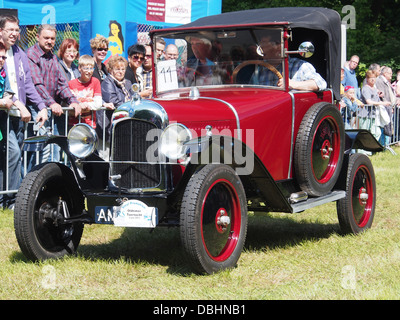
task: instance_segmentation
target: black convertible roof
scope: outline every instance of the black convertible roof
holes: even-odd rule
[[[203,27],[212,26],[247,25],[277,23],[287,23],[294,28],[300,27],[321,30],[323,30],[329,33],[333,34],[338,24],[340,29],[341,20],[339,14],[335,11],[327,8],[311,7],[279,7],[277,8],[268,8],[230,12],[204,17],[188,24],[183,25],[177,28],[188,28],[193,27],[198,28]]]
[[[213,28],[241,26],[270,25],[286,25],[292,29],[301,28],[323,31],[327,36],[329,44],[329,81],[336,98],[340,99],[340,60],[341,38],[341,19],[339,14],[335,11],[331,9],[315,7],[279,7],[277,8],[268,8],[230,12],[204,17],[187,24],[172,28],[167,30],[179,30],[188,29],[195,30]]]

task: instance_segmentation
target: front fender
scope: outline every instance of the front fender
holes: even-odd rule
[[[212,163],[219,163],[231,166],[239,176],[245,189],[248,198],[261,198],[265,202],[267,211],[291,212],[291,208],[288,199],[262,162],[250,147],[241,141],[232,137],[214,135],[210,137],[203,137],[189,141],[187,145],[191,154],[190,162],[184,174],[182,185],[186,185],[187,181],[194,172],[200,166]]]
[[[372,134],[370,131],[363,129],[353,129],[349,130],[345,130],[346,135],[345,146],[345,153],[350,153],[352,149],[361,149],[372,152],[379,152],[384,150],[384,146],[381,145]]]
[[[22,151],[30,151],[32,152],[41,151],[48,145],[53,143],[59,145],[61,149],[65,152],[69,154],[67,137],[63,136],[60,136],[53,135],[49,136],[38,136],[30,137],[24,140],[22,147]]]
[[[70,163],[70,168],[67,167],[69,171],[73,172],[76,181],[83,182],[85,177],[78,169],[76,165],[76,158],[69,150],[68,144],[68,140],[66,136],[50,135],[52,136],[37,136],[28,138],[24,140],[22,147],[22,151],[34,152],[41,151],[47,146],[51,144],[57,144],[65,154]]]
[[[200,164],[202,165],[212,163],[221,163],[229,165],[236,169],[237,173],[240,175],[251,175],[254,169],[254,152],[246,144],[239,140],[230,136],[213,135],[211,136],[205,136],[195,139],[193,139],[185,143],[188,153],[191,154],[190,162],[193,164]]]

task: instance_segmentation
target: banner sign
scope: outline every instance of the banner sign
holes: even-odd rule
[[[175,24],[180,24],[191,23],[192,0],[147,0],[146,15],[146,21],[152,21]]]
[[[168,26],[173,26],[188,23],[202,17],[221,13],[222,0],[134,0],[136,1],[125,0],[121,6],[121,1],[110,1],[113,6],[112,12],[119,11],[124,15],[127,22],[135,22],[139,24],[155,25],[163,27]],[[0,7],[18,9],[21,25],[36,25],[44,23],[54,24],[90,21],[97,15],[108,14],[105,9],[98,11],[98,2],[103,3],[103,1],[95,0],[55,0],[51,1],[25,0],[4,0],[0,2]]]

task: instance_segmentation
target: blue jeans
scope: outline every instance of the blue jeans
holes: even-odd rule
[[[52,117],[51,111],[49,109],[48,114],[48,119],[42,127],[36,133],[33,126],[28,126],[28,137],[39,135],[66,135],[65,130],[66,126],[65,125],[66,118],[64,114],[58,117],[56,116]],[[38,152],[38,157],[36,153],[30,153],[28,156],[28,172],[36,165],[45,162],[59,162],[61,158],[61,150],[59,146],[54,144],[50,144],[52,145],[47,145],[44,149]],[[31,107],[32,118],[35,122],[38,112],[38,111]],[[54,120],[54,127],[51,125]]]
[[[0,129],[4,138],[0,142],[0,191],[11,190],[17,190],[19,187],[22,179],[21,174],[21,153],[20,146],[18,142],[18,138],[23,127],[19,118],[15,117],[9,117],[9,130],[7,130],[7,114],[2,112],[0,116]],[[10,193],[6,194],[0,194],[0,207],[8,207],[15,202],[16,193]],[[8,169],[8,182],[7,179],[7,167]],[[8,151],[7,148],[7,141],[8,143]]]
[[[380,138],[379,141],[381,144],[381,145],[385,146],[385,147],[390,145],[391,141],[391,136],[385,135],[384,132],[384,128],[381,128],[382,133]]]

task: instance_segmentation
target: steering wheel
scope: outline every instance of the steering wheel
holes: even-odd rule
[[[282,79],[283,77],[282,75],[275,67],[268,63],[264,61],[260,60],[247,60],[249,61],[245,61],[240,64],[233,70],[232,77],[233,83],[236,83],[236,78],[240,70],[244,67],[251,64],[258,65],[265,67],[275,74],[278,78],[278,79]]]

